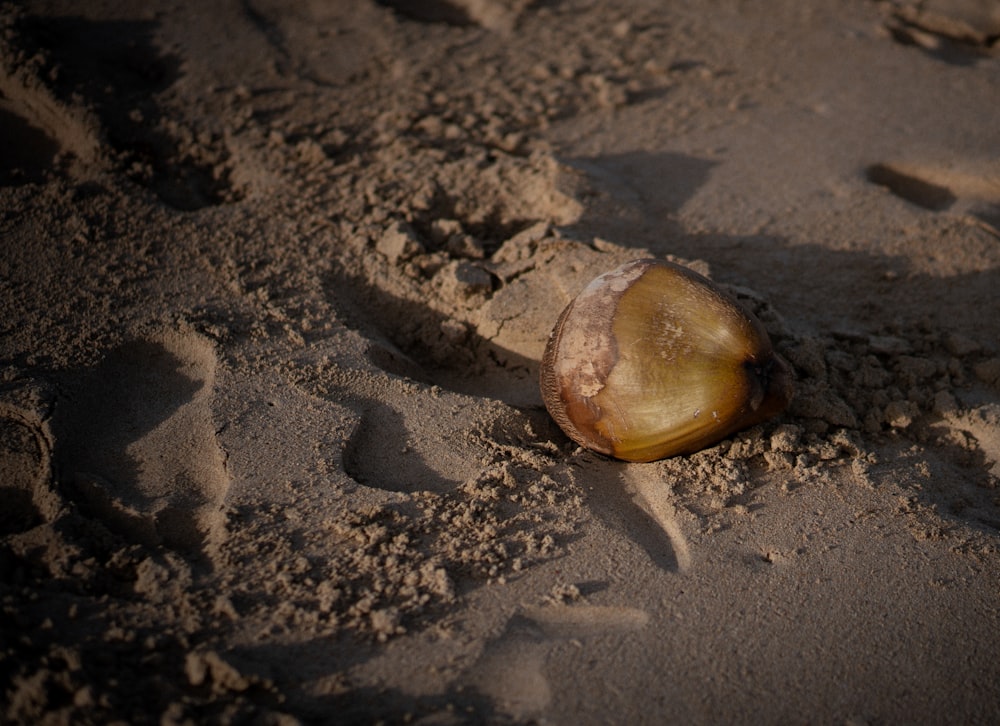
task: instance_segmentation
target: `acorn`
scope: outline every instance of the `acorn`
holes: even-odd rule
[[[686,268],[663,260],[635,260],[596,278],[563,311],[548,340],[540,370],[541,393],[549,413],[571,439],[586,448],[625,460],[643,462],[701,450],[737,431],[765,421],[783,411],[792,399],[792,368],[775,351],[761,322],[710,280]]]

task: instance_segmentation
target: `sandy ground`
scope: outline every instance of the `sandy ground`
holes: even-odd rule
[[[29,0],[0,6],[0,720],[12,723],[760,723],[982,723],[1000,720],[1000,13],[995,2],[527,0],[222,0],[215,2]],[[695,455],[629,465],[576,448],[546,415],[536,385],[541,349],[560,311],[593,276],[642,256],[671,257],[709,275],[757,313],[796,372],[796,400],[784,415]]]

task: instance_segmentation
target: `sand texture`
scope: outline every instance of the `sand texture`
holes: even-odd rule
[[[337,724],[996,723],[1000,718],[1000,8],[989,0],[777,0],[768,3],[629,0],[223,0],[212,2],[28,0],[0,5],[0,716],[2,724]],[[558,314],[594,276],[641,257],[669,258],[710,277],[757,315],[794,371],[796,398],[784,414],[695,454],[640,465],[579,449],[548,416],[537,388],[539,360]]]

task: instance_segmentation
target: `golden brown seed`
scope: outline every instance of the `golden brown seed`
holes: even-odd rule
[[[783,411],[792,398],[791,369],[773,350],[768,335],[758,320],[712,282],[685,267],[664,261],[647,259],[630,262],[593,280],[564,310],[549,339],[541,364],[540,381],[543,400],[552,417],[575,442],[590,449],[630,461],[647,461],[697,451],[739,430],[761,422]]]

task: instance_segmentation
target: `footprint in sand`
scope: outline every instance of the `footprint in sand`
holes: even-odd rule
[[[474,444],[468,441],[470,417],[475,415],[476,403],[471,399],[446,394],[440,395],[412,389],[409,384],[397,382],[385,402],[345,393],[338,396],[340,401],[348,403],[359,415],[361,422],[351,436],[345,449],[343,462],[345,470],[355,481],[363,485],[391,491],[404,492],[429,491],[442,492],[451,491],[480,471],[479,454]]]
[[[43,181],[46,176],[65,165],[69,158],[85,165],[94,165],[98,155],[98,143],[92,130],[82,115],[70,112],[39,83],[17,75],[11,75],[0,67],[0,138],[4,138],[4,152],[0,157],[0,187]]]
[[[1000,35],[1000,7],[992,0],[899,0],[884,4],[884,11],[889,14],[883,25],[891,38],[902,45],[913,46],[942,61],[961,66],[970,65],[980,58],[995,57],[1000,50],[997,40]]]
[[[390,7],[401,15],[421,22],[432,23],[440,23],[457,26],[479,25],[490,30],[501,31],[511,31],[528,3],[509,2],[494,0],[434,0],[430,1],[396,0],[379,0],[379,4]]]
[[[982,169],[898,163],[879,163],[867,167],[866,176],[870,182],[886,188],[895,195],[922,208],[933,211],[947,211],[971,220],[994,235],[1000,238],[1000,168]]]
[[[556,646],[569,640],[586,649],[588,638],[626,633],[644,628],[651,619],[645,610],[620,606],[550,605],[523,609],[509,620],[502,634],[489,643],[467,677],[467,684],[494,701],[497,710],[517,720],[540,718],[556,698],[546,672]],[[650,465],[628,465],[623,469],[615,463],[613,476],[596,477],[587,495],[593,511],[607,525],[642,549],[656,566],[670,574],[688,569],[691,559],[688,543],[681,530],[668,488]]]
[[[53,169],[56,155],[60,147],[53,138],[19,111],[20,110],[0,93],[0,134],[6,141],[6,150],[0,161],[0,186],[5,186],[42,181],[48,172]]]
[[[488,645],[469,675],[469,684],[494,700],[500,710],[516,719],[528,719],[540,714],[553,700],[552,687],[545,675],[546,657],[558,641],[577,640],[586,648],[586,638],[641,629],[649,623],[649,616],[645,611],[627,607],[553,605],[544,607],[528,608],[511,618],[502,634]]]
[[[13,407],[0,402],[0,501],[5,502],[0,514],[0,536],[24,532],[43,522],[47,517],[53,514],[50,494],[48,487],[50,468],[49,442],[39,421]]]
[[[193,554],[212,554],[224,535],[224,519],[219,509],[229,485],[223,453],[217,442],[210,408],[217,361],[210,343],[194,335],[168,334],[156,339],[135,341],[115,349],[100,364],[72,378],[64,386],[52,421],[56,470],[61,486],[92,514],[102,519],[108,526],[132,540],[151,545],[162,544]]]

